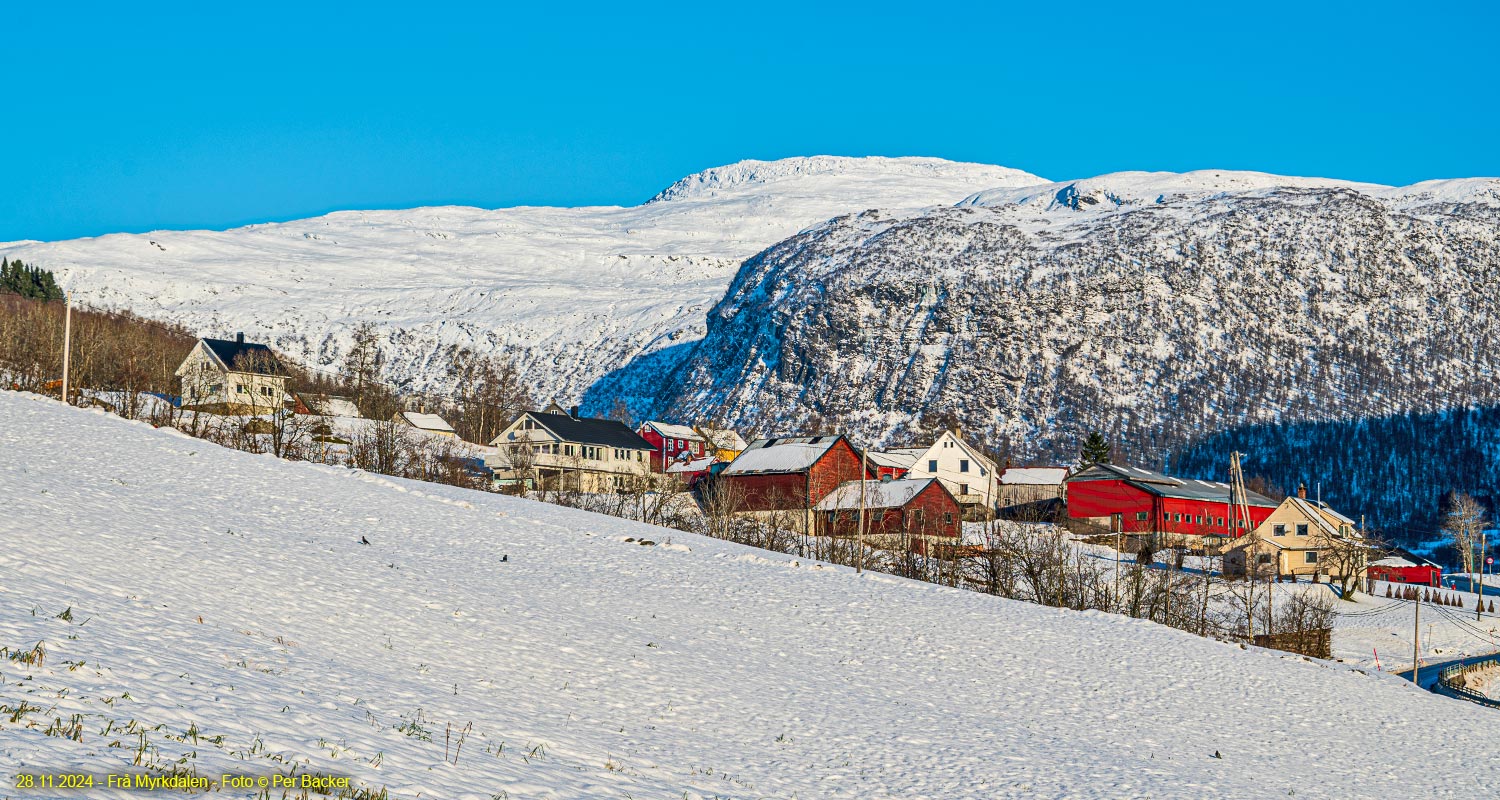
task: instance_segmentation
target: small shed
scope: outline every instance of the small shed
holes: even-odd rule
[[[1394,583],[1401,583],[1437,587],[1441,585],[1442,567],[1436,564],[1408,553],[1410,559],[1397,554],[1371,562],[1367,569],[1367,575],[1370,580],[1381,580]]]

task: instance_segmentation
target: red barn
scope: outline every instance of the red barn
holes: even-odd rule
[[[663,472],[671,465],[702,459],[709,451],[709,444],[697,431],[688,426],[651,421],[641,423],[636,433],[651,444],[653,449],[650,458],[650,466],[653,472]]]
[[[1164,534],[1170,536],[1216,536],[1237,538],[1259,526],[1280,504],[1255,492],[1245,492],[1251,521],[1247,528],[1230,508],[1230,485],[1226,483],[1173,477],[1139,468],[1097,463],[1069,477],[1066,482],[1066,500],[1069,518],[1088,519],[1127,534]]]
[[[1390,556],[1370,563],[1367,570],[1369,580],[1381,580],[1396,583],[1404,583],[1436,587],[1441,586],[1442,568],[1434,563],[1412,556],[1416,561],[1398,556]]]
[[[734,497],[736,509],[747,512],[762,512],[784,510],[808,510],[843,483],[872,475],[862,474],[860,453],[841,435],[810,437],[788,437],[756,440],[716,477],[726,495]]]
[[[861,506],[865,511],[865,534],[877,543],[896,544],[904,539],[912,550],[925,554],[929,540],[956,542],[960,534],[962,511],[957,501],[938,478],[852,481],[843,484],[817,504],[817,534],[822,535],[848,537],[856,536]]]

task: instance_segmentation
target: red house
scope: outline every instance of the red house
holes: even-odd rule
[[[841,485],[817,504],[817,533],[821,535],[847,537],[855,536],[859,530],[860,508],[865,512],[865,534],[878,543],[884,539],[888,545],[904,541],[914,551],[925,554],[929,541],[957,542],[963,515],[957,501],[940,480],[934,478],[912,479],[851,481]]]
[[[653,472],[664,472],[670,465],[689,462],[700,459],[710,452],[710,445],[697,431],[688,426],[651,421],[641,423],[636,432],[654,447],[650,457],[650,466]]]
[[[1139,468],[1097,463],[1069,477],[1066,482],[1067,511],[1070,518],[1091,520],[1110,529],[1128,534],[1164,534],[1170,536],[1216,536],[1234,538],[1245,535],[1266,520],[1278,505],[1277,501],[1247,490],[1245,494],[1251,520],[1247,528],[1230,507],[1230,485],[1226,483],[1173,477]]]
[[[759,512],[796,509],[808,510],[843,483],[873,474],[861,474],[861,454],[841,435],[810,437],[789,437],[755,440],[716,479],[727,493],[735,498],[738,511]]]
[[[1441,585],[1442,567],[1412,555],[1416,562],[1400,556],[1390,556],[1370,563],[1366,569],[1369,580],[1381,580],[1396,583],[1403,583],[1437,587]]]

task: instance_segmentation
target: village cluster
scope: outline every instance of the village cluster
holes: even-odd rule
[[[767,520],[802,535],[841,540],[859,538],[863,546],[949,556],[972,548],[962,523],[1000,518],[1064,524],[1083,538],[1140,556],[1165,549],[1220,558],[1225,577],[1255,576],[1275,580],[1383,581],[1438,587],[1442,568],[1410,553],[1390,554],[1367,543],[1362,525],[1300,489],[1280,502],[1245,488],[1243,481],[1221,482],[1179,478],[1135,467],[1104,463],[1018,467],[996,463],[954,429],[911,447],[863,450],[842,434],[763,438],[748,443],[732,428],[650,420],[632,427],[614,419],[591,418],[553,403],[542,410],[523,410],[490,441],[473,443],[472,470],[494,489],[514,492],[545,491],[609,495],[651,486],[658,491],[685,491],[726,515]],[[233,340],[201,338],[178,369],[183,409],[230,415],[256,415],[269,410],[333,418],[359,418],[359,408],[344,398],[289,392],[271,349],[239,337]],[[454,429],[438,414],[401,410],[391,420],[425,436],[456,437]]]

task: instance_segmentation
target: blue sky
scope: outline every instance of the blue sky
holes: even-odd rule
[[[1500,173],[1500,65],[1495,56],[1500,13],[1482,3],[1190,3],[1071,3],[889,4],[873,1],[854,4],[760,3],[679,5],[442,3],[238,4],[50,4],[0,8],[4,47],[0,62],[0,240],[63,238],[159,228],[226,227],[343,209],[429,205],[634,204],[685,174],[738,160],[806,155],[927,155],[1008,165],[1059,180],[1121,170],[1247,169],[1393,183]]]

